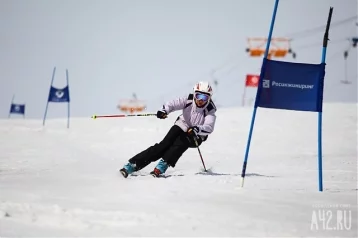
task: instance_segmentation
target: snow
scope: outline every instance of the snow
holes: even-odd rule
[[[206,165],[213,172],[206,174],[201,172],[202,166],[197,149],[189,149],[179,161],[176,167],[167,169],[168,178],[154,178],[148,175],[155,165],[151,164],[136,175],[125,179],[117,172],[130,157],[160,140],[170,128],[179,112],[171,114],[167,120],[159,120],[154,117],[107,118],[94,120],[90,118],[71,118],[70,129],[66,128],[66,119],[49,119],[43,128],[41,120],[18,119],[14,118],[0,120],[0,237],[7,237],[51,237],[72,236],[121,237],[136,236],[167,237],[176,236],[245,237],[249,236],[260,237],[344,236],[357,237],[357,104],[325,104],[323,115],[323,166],[324,192],[318,192],[317,149],[317,113],[266,109],[258,108],[251,145],[244,187],[240,187],[241,171],[253,108],[219,108],[215,131],[200,148]],[[349,214],[340,226],[338,215],[343,211]],[[322,218],[322,211],[328,216]]]

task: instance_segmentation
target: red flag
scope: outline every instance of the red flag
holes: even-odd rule
[[[260,76],[259,75],[255,75],[250,74],[246,75],[246,81],[245,86],[248,87],[258,87],[259,79]]]

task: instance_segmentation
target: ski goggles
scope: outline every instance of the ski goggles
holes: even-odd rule
[[[208,101],[210,97],[208,94],[197,92],[195,92],[195,99],[204,101]]]

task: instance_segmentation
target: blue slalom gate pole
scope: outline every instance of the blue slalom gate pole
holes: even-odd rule
[[[322,158],[322,109],[318,114],[318,162],[319,190],[321,193],[323,190],[323,185]],[[333,8],[331,7],[330,9],[326,27],[326,30],[324,35],[322,52],[321,63],[325,63],[326,55],[326,51],[328,43],[329,37],[329,31],[331,19],[332,18]]]
[[[69,128],[70,120],[70,100],[69,98],[68,105],[68,117],[67,124],[67,128]],[[66,78],[68,90],[68,95],[71,95],[69,93],[69,80],[68,71],[66,68]],[[67,96],[69,97],[71,96]]]
[[[241,187],[243,187],[247,164],[249,152],[251,141],[256,115],[257,109],[257,100],[259,93],[259,89],[262,82],[263,75],[264,65],[262,65],[261,72],[259,80],[259,85],[258,90],[256,94],[256,100],[255,104],[251,121],[250,129],[246,148],[245,156],[242,169],[241,180]],[[277,11],[279,0],[276,0],[275,2],[272,19],[271,22],[269,34],[268,36],[264,58],[267,58],[270,46],[270,43],[272,36]]]
[[[43,120],[43,125],[45,125],[46,116],[47,114],[49,102],[49,97],[47,100],[46,109],[45,107],[45,112]],[[53,72],[51,83],[50,88],[52,87],[54,79],[56,68],[57,67],[54,67]],[[48,97],[50,96],[50,92],[49,91],[49,95]]]
[[[11,114],[11,108],[13,104],[15,96],[15,93],[12,98],[9,112],[8,118],[10,118]]]

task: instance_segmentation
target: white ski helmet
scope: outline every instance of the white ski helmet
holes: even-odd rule
[[[207,94],[211,97],[213,95],[213,91],[211,85],[210,86],[209,82],[203,81],[196,83],[193,88],[195,94],[195,92],[201,92],[205,94]]]

